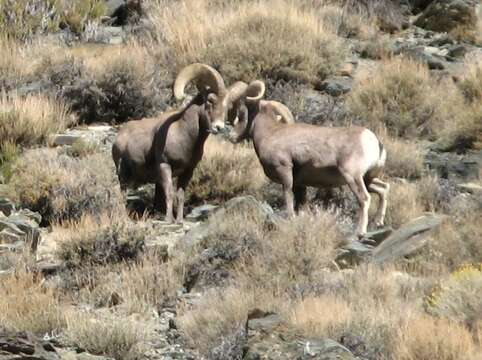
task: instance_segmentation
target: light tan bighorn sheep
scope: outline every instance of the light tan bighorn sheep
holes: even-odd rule
[[[207,65],[197,63],[188,66],[181,70],[174,83],[174,95],[177,100],[181,100],[185,97],[184,88],[191,82],[195,83],[199,92],[188,104],[176,110],[163,113],[157,117],[128,122],[121,128],[113,145],[112,154],[121,187],[124,191],[128,185],[136,186],[148,183],[155,183],[155,208],[166,212],[166,221],[174,221],[173,211],[174,193],[177,192],[177,208],[176,221],[181,222],[183,217],[184,193],[195,168],[202,157],[205,141],[210,133],[216,133],[223,128],[227,116],[236,116],[236,112],[231,107],[232,103],[229,99],[229,95],[237,93],[230,88],[226,89],[224,82],[220,74],[213,68]],[[177,191],[174,190],[173,178],[177,178]]]
[[[357,233],[360,237],[366,233],[368,222],[368,211],[370,204],[370,193],[376,193],[380,198],[380,204],[377,211],[375,222],[377,226],[383,226],[387,203],[389,185],[378,178],[385,164],[386,152],[374,133],[364,127],[323,127],[286,120],[290,117],[283,117],[287,124],[279,123],[279,106],[274,107],[272,102],[261,100],[266,88],[262,81],[257,80],[246,86],[242,97],[244,105],[239,107],[239,115],[233,122],[230,137],[233,142],[238,142],[244,139],[252,139],[257,155],[267,177],[283,186],[284,197],[288,214],[292,216],[306,200],[306,187],[336,187],[347,184],[355,195],[360,206]]]

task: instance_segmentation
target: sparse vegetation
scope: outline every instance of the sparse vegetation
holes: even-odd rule
[[[62,102],[40,96],[28,96],[24,98],[17,96],[10,97],[2,92],[0,100],[0,140],[2,144],[7,142],[25,146],[45,143],[48,135],[62,130],[74,122],[68,111],[68,107]]]
[[[219,202],[243,194],[258,194],[263,186],[266,182],[265,176],[254,151],[250,145],[236,145],[210,137],[205,144],[203,159],[195,170],[193,177],[189,185],[188,194],[190,198],[190,202],[210,201]]]
[[[273,0],[259,3],[239,2],[230,7],[214,8],[209,6],[208,2],[199,1],[167,3],[160,2],[158,6],[150,15],[154,28],[153,39],[166,41],[167,47],[165,55],[168,64],[172,64],[174,70],[193,62],[202,62],[210,64],[218,68],[228,82],[239,80],[248,81],[257,78],[285,79],[306,82],[314,82],[322,80],[336,69],[343,60],[346,54],[342,42],[328,23],[324,23],[315,11],[308,7],[301,7],[294,2]],[[290,43],[289,47],[284,45]]]
[[[361,76],[349,99],[349,105],[354,112],[365,119],[370,127],[381,132],[386,130],[392,135],[410,139],[417,136],[430,137],[443,132],[449,124],[453,125],[461,117],[457,114],[457,110],[463,111],[460,106],[461,97],[454,84],[447,81],[440,83],[431,77],[426,67],[415,62],[401,58],[396,58],[383,61],[378,71],[373,75]],[[447,92],[451,94],[447,100]]]
[[[20,268],[19,271],[2,278],[0,285],[0,290],[2,294],[0,298],[0,326],[11,331],[30,331],[42,336],[48,333],[60,330],[64,325],[64,320],[59,297],[55,294],[54,290],[42,287],[42,278],[38,275]]]
[[[79,269],[83,267],[104,265],[112,263],[117,263],[136,259],[141,251],[144,244],[143,237],[143,233],[137,229],[129,228],[128,224],[122,222],[122,220],[103,219],[96,221],[90,217],[86,217],[78,223],[63,229],[58,229],[57,234],[62,237],[57,240],[59,244],[59,254],[61,259],[65,261],[67,267]]]
[[[119,188],[115,184],[117,183],[111,159],[105,154],[95,154],[78,159],[59,154],[55,149],[44,149],[28,151],[22,154],[13,165],[10,187],[15,190],[15,196],[22,205],[41,213],[45,221],[77,219],[84,214],[118,213],[122,215],[124,208]]]
[[[103,354],[114,357],[116,360],[131,359],[137,359],[140,355],[140,345],[146,338],[147,329],[142,325],[133,320],[123,320],[122,322],[114,318],[97,318],[87,313],[73,313],[68,315],[66,320],[67,324],[66,333],[70,341],[76,345],[94,354]]]

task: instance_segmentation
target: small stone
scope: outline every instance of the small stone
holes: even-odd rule
[[[481,195],[482,193],[482,186],[481,184],[471,183],[463,183],[461,184],[457,184],[456,186],[459,190],[473,194],[476,194]]]
[[[52,146],[58,146],[71,145],[73,144],[80,139],[81,139],[81,136],[77,134],[55,134],[50,136],[49,140],[49,144]]]
[[[12,201],[6,198],[0,198],[0,211],[6,215],[7,216],[9,216],[11,213],[15,211],[15,206]]]
[[[343,94],[347,93],[351,90],[352,86],[352,79],[349,77],[343,77],[339,76],[337,77],[333,77],[326,80],[321,83],[320,90],[324,91],[332,96],[339,96]]]
[[[28,219],[33,221],[38,224],[40,224],[42,220],[42,216],[38,212],[34,212],[28,209],[22,209],[18,211],[17,211],[16,215],[17,214]]]
[[[0,231],[0,243],[3,244],[12,244],[22,240],[22,235],[19,235],[15,232],[8,228],[6,228]]]
[[[202,221],[207,219],[208,217],[218,206],[209,204],[205,204],[194,208],[192,210],[185,218],[188,220],[195,221]]]

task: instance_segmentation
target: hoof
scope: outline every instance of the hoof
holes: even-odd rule
[[[384,227],[384,222],[382,221],[377,221],[376,220],[375,225],[377,228],[380,228]]]

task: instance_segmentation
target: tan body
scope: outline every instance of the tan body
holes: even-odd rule
[[[269,102],[259,101],[250,101],[247,97],[246,106],[246,115],[235,124],[233,138],[236,142],[248,137],[252,139],[258,157],[266,175],[273,181],[282,184],[287,210],[290,215],[294,215],[295,210],[306,201],[306,186],[323,187],[336,187],[347,184],[356,196],[360,206],[360,214],[357,231],[359,237],[366,233],[368,222],[368,210],[370,203],[370,192],[378,194],[381,200],[375,221],[378,226],[383,225],[387,202],[388,185],[377,178],[384,166],[386,153],[376,136],[370,130],[360,127],[338,128],[321,127],[313,125],[292,123],[284,124],[277,121],[277,111]],[[255,85],[264,93],[264,87],[257,82]]]

